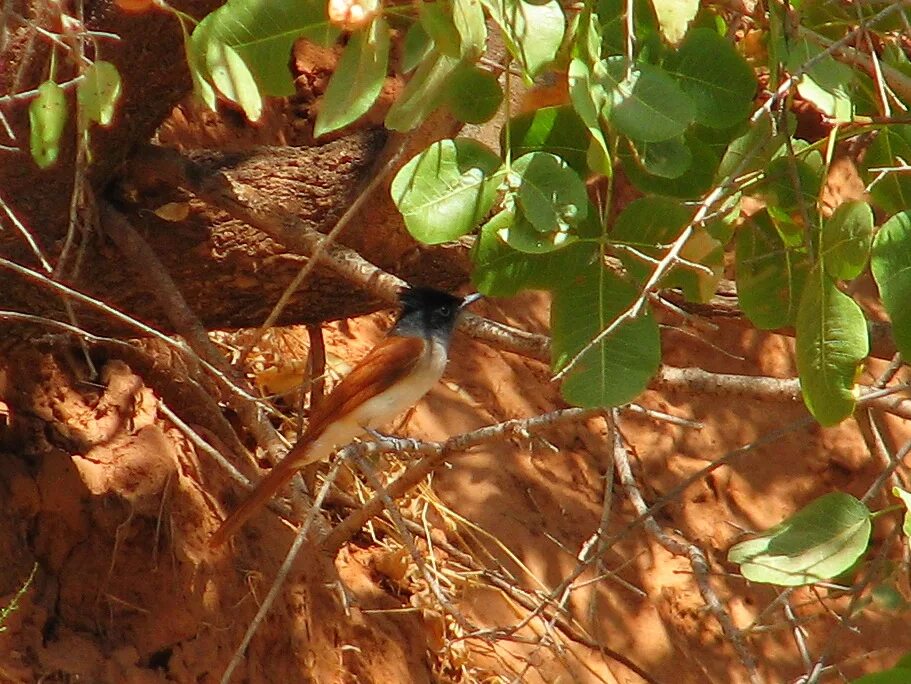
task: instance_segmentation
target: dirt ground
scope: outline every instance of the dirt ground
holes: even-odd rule
[[[532,618],[518,600],[509,600],[477,568],[494,568],[524,590],[551,590],[576,569],[579,555],[600,524],[611,456],[605,423],[599,420],[550,428],[542,437],[514,437],[454,458],[400,504],[404,515],[432,529],[433,566],[468,627],[443,614],[389,525],[378,521],[345,544],[336,557],[305,549],[232,680],[236,682],[642,682],[641,678],[594,647],[600,643],[624,655],[660,683],[748,682],[745,668],[698,592],[688,558],[671,555],[637,524],[608,549],[601,567],[584,571],[565,600],[579,639]],[[0,392],[6,407],[0,450],[0,607],[8,604],[36,563],[36,576],[0,632],[0,682],[218,682],[294,538],[292,529],[271,512],[257,516],[231,544],[211,553],[205,539],[241,496],[240,490],[161,413],[160,396],[120,359],[106,360],[98,383],[80,380],[78,356],[32,351],[9,360],[0,379]],[[833,430],[807,424],[739,457],[686,489],[656,516],[660,525],[699,546],[709,558],[713,588],[739,628],[761,624],[745,638],[765,682],[792,682],[808,669],[794,634],[799,621],[810,663],[825,653],[829,666],[821,681],[842,681],[891,664],[908,648],[907,617],[873,601],[856,608],[850,629],[839,621],[851,598],[829,589],[798,589],[783,600],[774,588],[745,582],[725,560],[728,548],[748,531],[769,527],[814,497],[838,489],[860,496],[883,468],[869,454],[854,419]],[[641,405],[704,423],[699,430],[624,413],[620,428],[633,456],[633,469],[646,501],[653,502],[709,461],[805,417],[803,406],[754,399],[645,392]],[[454,345],[447,375],[410,416],[387,431],[425,439],[441,439],[506,419],[527,417],[564,407],[545,366],[460,338]],[[793,377],[793,340],[732,325],[700,340],[669,325],[664,336],[666,363],[723,372]],[[330,362],[339,368],[363,355],[391,322],[390,313],[326,327]],[[533,295],[484,303],[480,313],[531,330],[546,330],[547,298]],[[623,532],[636,515],[619,485],[613,485],[607,527],[611,534]],[[893,448],[911,436],[908,426],[884,416],[881,420]],[[882,516],[875,529],[874,553],[899,520],[896,514]],[[342,478],[342,489],[357,497],[351,476]],[[384,460],[386,472],[400,472],[401,463]],[[334,522],[344,513],[336,503],[328,512]],[[894,542],[885,553],[895,560],[902,554]],[[892,504],[883,495],[873,508]],[[459,551],[477,564],[472,571]]]

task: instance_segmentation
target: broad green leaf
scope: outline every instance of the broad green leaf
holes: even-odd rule
[[[568,81],[572,105],[580,117],[587,126],[600,130],[599,116],[607,101],[607,94],[602,84],[594,79],[588,66],[582,61],[578,59],[573,59],[570,64],[568,72]]]
[[[575,33],[576,37],[572,47],[572,57],[579,60],[585,64],[592,64],[601,60],[603,42],[603,32],[598,14],[594,10],[591,3],[585,3],[585,7],[579,15],[575,28],[570,27],[570,34]]]
[[[561,390],[563,396],[569,403],[583,407],[616,406],[632,400],[644,390],[660,364],[660,340],[657,323],[648,308],[640,317],[624,322],[611,334],[583,355],[579,362],[564,379]],[[599,259],[585,269],[567,273],[563,279],[564,286],[555,289],[551,311],[551,327],[553,338],[552,365],[555,371],[564,368],[579,351],[632,304],[640,294],[635,287],[601,266]]]
[[[874,237],[871,258],[871,268],[884,306],[891,320],[893,336],[897,347],[904,357],[911,359],[911,278],[911,213],[903,212],[893,216],[886,221]]]
[[[727,128],[745,120],[751,111],[757,87],[757,82],[752,70],[730,42],[710,29],[694,28],[687,35],[677,52],[667,59],[664,66],[679,82],[682,89],[691,99],[695,106],[695,119],[698,123],[715,128]]]
[[[542,3],[532,3],[525,0],[483,0],[484,5],[502,32],[507,48],[523,68],[528,79],[532,79],[554,60],[563,40],[565,25],[565,18],[560,5],[556,0],[548,0]]]
[[[652,195],[636,199],[624,208],[616,220],[609,236],[611,243],[627,245],[653,259],[660,259],[666,251],[668,244],[674,241],[689,222],[692,212],[677,201],[670,198]],[[624,250],[617,253],[632,276],[642,282],[654,271],[655,265],[654,261],[646,261]]]
[[[854,72],[850,67],[840,63],[830,56],[826,55],[814,63],[807,72],[800,77],[797,87],[799,94],[828,116],[839,122],[850,122],[853,117],[854,109],[851,92],[853,88]],[[803,65],[823,52],[822,48],[810,42],[805,38],[800,37],[795,41],[788,41],[789,52],[787,66],[790,73],[796,73]]]
[[[462,64],[452,73],[446,88],[446,102],[447,106],[456,119],[465,123],[478,124],[490,120],[497,112],[503,99],[503,92],[496,76],[490,72],[468,64]]]
[[[651,0],[656,14],[661,32],[669,43],[673,45],[678,44],[687,32],[687,28],[698,12],[699,6],[699,0]]]
[[[801,216],[802,211],[813,212],[816,206],[823,180],[823,169],[802,158],[791,158],[787,156],[781,156],[772,160],[767,166],[764,182],[759,186],[760,191],[767,199],[768,204],[786,213],[796,213]]]
[[[434,43],[420,22],[414,22],[408,30],[405,36],[403,48],[402,67],[402,73],[408,73],[414,69],[433,49]]]
[[[370,109],[381,91],[387,70],[390,43],[388,25],[382,17],[376,17],[366,29],[353,34],[344,50],[325,92],[314,128],[314,136],[318,137],[324,134],[341,128],[356,120]]]
[[[501,145],[505,150],[507,143],[507,129],[509,134],[508,143],[514,159],[534,151],[547,152],[559,156],[580,176],[584,177],[588,173],[587,154],[589,143],[589,132],[585,124],[572,108],[568,106],[547,107],[512,118],[501,133]]]
[[[588,128],[590,135],[600,154],[603,166],[596,164],[589,164],[593,171],[607,175],[611,174],[610,156],[605,138],[601,128],[600,113],[607,101],[607,95],[602,85],[593,81],[592,75],[587,65],[579,59],[572,59],[568,71],[568,82],[571,103],[576,112]]]
[[[472,251],[474,267],[471,274],[473,284],[486,296],[499,297],[513,296],[526,287],[533,271],[537,265],[534,257],[512,248],[498,235],[498,231],[507,226],[515,217],[502,210],[486,224],[482,228]]]
[[[194,49],[199,55],[208,56],[210,41],[227,45],[238,54],[253,76],[263,95],[285,96],[294,94],[294,86],[288,66],[294,41],[301,36],[324,46],[332,45],[338,35],[338,30],[329,23],[325,0],[300,0],[296,2],[276,2],[272,0],[229,0],[226,4],[206,16],[194,30],[191,40]]]
[[[209,40],[207,45],[206,58],[206,64],[214,83],[220,92],[229,100],[239,105],[248,119],[252,122],[258,121],[262,114],[263,102],[252,74],[240,54],[230,45],[214,40]]]
[[[714,186],[715,171],[718,165],[718,158],[709,146],[688,131],[683,137],[683,141],[691,157],[690,166],[686,172],[675,178],[668,178],[648,172],[639,161],[630,154],[621,154],[621,162],[630,182],[637,188],[644,192],[664,195],[681,199],[696,199],[701,197]],[[664,143],[649,143],[648,145],[660,148]]]
[[[680,137],[658,142],[649,143],[630,141],[631,152],[634,160],[645,173],[667,179],[675,179],[680,177],[691,167],[693,160],[693,155],[684,138]]]
[[[487,226],[496,231],[498,237],[516,251],[531,255],[544,254],[562,249],[576,241],[576,236],[569,232],[568,226],[564,226],[563,230],[557,229],[547,232],[543,232],[536,229],[523,213],[507,210],[503,210],[491,219]]]
[[[121,79],[118,70],[112,63],[104,61],[96,61],[85,71],[83,81],[78,85],[77,94],[77,99],[79,106],[87,118],[103,126],[109,126],[112,122],[116,104],[120,96],[121,90]]]
[[[700,264],[711,270],[711,273],[681,266],[672,271],[667,278],[665,287],[679,286],[689,301],[707,303],[713,297],[723,274],[724,262],[724,245],[708,233],[705,229],[697,228],[681,249],[680,257],[690,262]]]
[[[817,266],[809,273],[801,298],[796,320],[796,358],[802,393],[807,407],[820,424],[826,426],[835,425],[852,414],[855,406],[854,385],[859,368],[869,351],[867,325],[862,311],[853,299],[839,290],[832,279]]]
[[[620,132],[634,139],[645,142],[656,142],[676,137],[683,133],[695,118],[695,107],[692,101],[668,73],[656,66],[646,63],[635,63],[630,65],[625,57],[613,56],[596,65],[595,75],[607,93],[607,103],[603,111],[612,125]]]
[[[769,115],[763,115],[757,122],[749,124],[745,131],[731,142],[723,156],[719,166],[718,173],[719,178],[724,178],[731,174],[736,173],[740,176],[765,168],[776,153],[784,147],[786,140],[784,132],[780,130],[773,134],[773,124]],[[789,131],[793,132],[796,120],[792,117],[788,117]]]
[[[893,170],[897,167],[905,167],[911,160],[911,125],[890,125],[880,130],[864,155],[863,164],[865,179],[870,188],[870,195],[874,204],[881,208],[887,213],[892,214],[903,211],[911,207],[911,175],[901,170]]]
[[[600,237],[602,230],[594,207],[590,207],[588,213],[590,218],[578,227],[578,236],[588,241],[577,241],[555,250],[535,253],[521,252],[508,245],[497,232],[503,229],[507,230],[515,218],[509,211],[501,211],[483,227],[472,251],[473,262],[472,281],[481,292],[489,296],[512,296],[522,289],[535,289],[554,290],[567,285],[567,275],[586,271],[600,260],[599,251],[594,241]],[[539,240],[545,236],[530,228],[529,233]]]
[[[872,528],[870,512],[862,502],[847,493],[834,492],[816,499],[781,523],[761,534],[758,538],[738,543],[729,550],[728,560],[739,565],[744,577],[752,581],[783,586],[801,586],[831,579],[848,570],[866,551]]]
[[[544,233],[565,232],[586,217],[588,206],[588,198],[584,182],[560,157],[544,152],[531,152],[515,160],[508,175],[509,186],[516,190],[516,199],[523,215],[537,231]]]
[[[474,62],[486,51],[487,29],[481,0],[452,0],[452,12],[453,20],[460,38],[460,56],[465,60]]]
[[[453,71],[460,65],[459,60],[451,58],[437,52],[432,52],[421,64],[407,84],[400,96],[395,101],[387,114],[385,122],[387,128],[402,132],[409,131],[423,122],[430,113],[444,102],[444,87]]]
[[[51,79],[39,85],[37,97],[29,104],[30,140],[30,149],[32,156],[39,168],[46,169],[55,163],[59,155],[59,145],[68,114],[66,97],[62,88]]]
[[[870,253],[874,222],[873,214],[868,204],[859,200],[841,203],[830,218],[824,222],[821,239],[821,256],[826,270],[833,278],[848,280],[855,278],[865,269]]]
[[[736,241],[736,277],[739,306],[750,320],[760,329],[775,329],[793,324],[796,319],[799,302],[810,267],[808,256],[803,252],[785,247],[768,213],[764,210],[757,213],[738,230]]]
[[[675,241],[689,223],[692,212],[681,203],[667,197],[647,196],[631,202],[616,219],[610,238],[613,245],[621,243],[632,247],[651,261],[625,250],[616,250],[628,272],[639,281],[643,281],[652,274],[656,266],[656,261],[666,254],[669,244]],[[723,246],[700,227],[694,231],[681,250],[680,257],[711,269],[711,273],[681,265],[675,266],[660,282],[661,287],[681,287],[687,299],[694,301],[707,301],[713,295],[722,272],[723,258]]]
[[[911,493],[897,486],[892,489],[892,494],[900,499],[906,508],[903,519],[902,531],[906,538],[906,543],[911,544]]]
[[[473,230],[493,204],[499,180],[495,175],[500,166],[500,159],[481,143],[466,139],[446,139],[433,144],[406,164],[397,174],[391,185],[392,198],[402,214],[407,228],[416,239],[429,244],[435,244],[455,239]]]
[[[420,23],[428,34],[433,40],[438,51],[448,57],[457,58],[461,57],[461,39],[453,18],[453,4],[448,0],[439,0],[432,2],[420,2],[418,6]]]

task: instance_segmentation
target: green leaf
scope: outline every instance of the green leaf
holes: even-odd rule
[[[676,137],[683,133],[695,118],[695,105],[669,74],[658,67],[645,63],[629,64],[624,56],[612,56],[595,66],[595,76],[607,92],[607,103],[603,112],[618,131],[634,139],[645,142],[656,142]]]
[[[792,158],[788,156],[781,156],[772,160],[767,167],[764,181],[760,187],[760,191],[767,199],[768,204],[786,213],[799,213],[803,210],[811,212],[815,209],[823,181],[823,169],[802,158]]]
[[[887,213],[893,214],[911,207],[911,176],[903,171],[885,170],[905,166],[911,159],[911,125],[891,125],[880,130],[864,154],[863,165],[865,172],[865,181],[869,184],[871,200]]]
[[[855,278],[865,269],[870,253],[874,222],[873,214],[868,204],[859,200],[842,203],[823,225],[821,240],[821,256],[826,270],[833,278],[848,280]]]
[[[579,225],[573,236],[559,235],[565,241],[556,248],[545,243],[546,236],[528,226],[527,232],[543,246],[548,248],[522,252],[513,248],[501,237],[499,230],[507,234],[515,217],[510,211],[501,211],[483,227],[472,253],[475,267],[472,271],[472,281],[481,292],[489,296],[511,296],[523,289],[538,289],[553,290],[565,285],[569,274],[587,270],[600,259],[598,248],[594,241],[601,237],[602,229],[594,205],[588,208],[588,219]],[[587,241],[572,241],[577,236]]]
[[[217,111],[217,96],[214,88],[208,79],[209,74],[205,64],[204,54],[199,53],[195,48],[185,23],[181,18],[179,23],[183,36],[184,52],[193,85],[194,95],[211,111]],[[200,40],[200,44],[205,44],[204,33],[202,31]]]
[[[871,259],[871,268],[884,306],[892,322],[892,332],[897,347],[904,357],[911,359],[911,276],[911,212],[902,212],[891,217],[884,223],[873,240]]]
[[[684,93],[690,97],[695,106],[695,119],[698,123],[715,128],[726,128],[746,120],[752,108],[757,86],[757,82],[752,70],[731,43],[712,30],[694,27],[688,34],[677,52],[667,59],[664,66],[679,82]]]
[[[661,32],[669,43],[673,45],[677,45],[687,32],[687,28],[698,12],[699,6],[699,0],[651,0],[656,14]]]
[[[223,96],[239,105],[248,119],[252,122],[258,121],[262,114],[263,102],[252,74],[240,54],[230,45],[214,40],[209,40],[207,45],[206,58],[206,64],[214,83]]]
[[[803,74],[798,82],[797,88],[800,95],[813,104],[821,111],[838,122],[849,122],[853,119],[854,107],[851,95],[854,81],[854,73],[851,68],[838,62],[831,55],[826,55],[814,63],[807,72]],[[822,53],[823,49],[800,36],[796,41],[788,41],[789,50],[787,68],[793,74],[806,63]]]
[[[417,239],[430,245],[455,239],[470,232],[493,205],[499,180],[495,175],[501,164],[499,157],[482,144],[468,139],[446,139],[433,144],[406,164],[397,174],[391,185],[391,196],[404,218],[407,229]]]
[[[109,126],[113,119],[114,110],[121,93],[121,78],[116,66],[109,62],[103,61],[96,61],[85,71],[83,81],[78,85],[77,94],[77,101],[85,116],[90,120],[98,123],[103,126]]]
[[[30,138],[30,149],[32,156],[39,168],[46,169],[55,163],[58,157],[60,148],[59,144],[65,125],[68,113],[65,93],[61,87],[51,80],[39,84],[37,97],[29,104]]]
[[[799,301],[810,267],[810,263],[806,253],[785,247],[768,213],[764,210],[757,213],[738,230],[736,242],[736,275],[739,306],[750,320],[760,329],[775,329],[793,324],[796,319]]]
[[[503,99],[503,92],[496,76],[489,72],[467,64],[462,64],[452,74],[446,88],[447,99],[445,103],[456,119],[465,123],[478,124],[488,121],[496,114]]]
[[[543,233],[564,232],[587,216],[588,198],[584,182],[560,157],[544,152],[531,152],[514,161],[508,177],[510,188],[517,189],[516,198],[522,213],[536,230]]]
[[[899,487],[895,486],[892,490],[893,495],[899,498],[905,506],[906,510],[903,519],[902,531],[906,538],[906,543],[911,544],[911,493]]]
[[[487,28],[481,0],[453,0],[452,11],[453,20],[460,38],[460,56],[465,60],[473,62],[480,58],[486,50]]]
[[[718,158],[709,146],[688,131],[682,139],[691,157],[690,166],[686,172],[675,178],[667,178],[657,174],[650,173],[644,168],[642,162],[631,154],[627,153],[620,155],[624,170],[632,184],[642,192],[664,195],[681,199],[696,199],[701,197],[713,187]],[[656,145],[660,147],[665,143],[649,143],[649,147]],[[645,145],[643,142],[636,145]]]
[[[457,58],[461,57],[461,39],[453,18],[453,6],[449,0],[439,0],[432,2],[420,2],[418,6],[420,23],[433,40],[436,47],[440,52],[448,57]]]
[[[536,229],[522,213],[507,209],[496,214],[485,227],[495,231],[498,237],[516,251],[531,255],[544,254],[558,250],[573,243],[577,238],[567,230],[555,230],[548,232],[542,232]]]
[[[602,47],[604,42],[602,29],[600,20],[591,3],[585,3],[583,10],[579,15],[575,28],[570,27],[570,36],[574,33],[576,37],[572,47],[572,57],[587,65],[600,61],[602,54]]]
[[[367,29],[353,34],[344,50],[325,92],[314,128],[314,136],[318,137],[332,131],[340,129],[356,120],[370,109],[381,91],[387,70],[390,43],[388,25],[382,17],[376,17]]]
[[[674,241],[690,220],[691,212],[679,202],[670,198],[652,195],[636,199],[626,206],[616,219],[610,234],[610,243],[628,245],[654,259],[660,259],[667,250],[667,244]],[[618,251],[620,257],[630,274],[638,280],[643,281],[654,271],[655,263],[644,261],[626,251]]]
[[[512,118],[501,133],[501,145],[505,150],[507,142],[507,128],[509,147],[514,159],[533,151],[549,152],[560,157],[580,176],[584,176],[588,173],[587,154],[589,143],[589,132],[585,124],[572,108],[567,106],[541,108]]]
[[[796,357],[802,392],[806,406],[821,425],[835,425],[852,414],[855,406],[854,385],[860,365],[869,352],[868,334],[865,318],[860,308],[853,299],[839,290],[834,282],[816,265],[808,276],[800,302],[796,322]]]
[[[414,69],[433,49],[434,43],[420,22],[414,22],[408,30],[405,36],[403,48],[402,67],[402,73],[408,73]]]
[[[498,231],[505,227],[513,218],[505,211],[499,213],[483,227],[472,251],[474,266],[471,275],[473,283],[481,293],[491,297],[511,297],[527,286],[534,270],[538,264],[533,257],[512,248],[498,235]]]
[[[650,143],[630,141],[633,159],[645,173],[667,179],[675,179],[680,177],[691,167],[693,160],[693,155],[683,136],[659,142]]]
[[[782,586],[800,586],[831,579],[848,570],[864,553],[868,544],[872,527],[869,509],[860,501],[847,493],[833,492],[815,500],[781,523],[761,534],[758,538],[736,544],[729,550],[728,561],[739,564],[742,575],[751,581]]]
[[[324,46],[332,45],[339,33],[328,21],[325,0],[301,0],[297,2],[276,2],[272,0],[229,0],[226,4],[206,16],[197,26],[192,35],[193,49],[201,56],[208,56],[210,41],[227,45],[237,53],[252,75],[264,95],[285,96],[294,94],[294,86],[289,67],[291,48],[296,38],[303,37]]]
[[[632,400],[644,390],[660,364],[660,340],[657,323],[647,308],[642,316],[623,323],[611,334],[583,355],[579,362],[564,379],[561,390],[563,397],[571,404],[588,407],[621,405]],[[552,367],[559,371],[587,344],[635,301],[639,294],[637,288],[600,266],[600,260],[596,260],[585,269],[577,269],[563,276],[563,285],[555,290],[551,310],[551,327],[553,336]]]
[[[610,235],[611,245],[623,244],[634,247],[638,252],[652,258],[650,262],[626,250],[617,251],[629,274],[641,282],[645,281],[655,269],[655,260],[662,258],[667,252],[667,245],[676,240],[690,221],[691,211],[675,200],[659,196],[646,196],[630,203],[617,218]],[[660,283],[661,287],[681,287],[687,299],[694,301],[707,301],[713,295],[722,271],[723,252],[722,245],[701,228],[695,230],[684,245],[680,254],[683,258],[711,269],[712,274],[677,265],[667,273]]]
[[[460,64],[459,60],[451,58],[437,52],[433,52],[420,65],[400,95],[393,104],[386,116],[385,125],[390,129],[403,132],[413,129],[425,120],[427,116],[444,102],[443,89],[452,73]]]
[[[548,0],[542,3],[532,3],[525,0],[483,0],[484,5],[502,32],[506,45],[510,52],[521,65],[528,79],[532,79],[554,60],[563,40],[565,25],[565,18],[559,3],[555,0]]]
[[[773,134],[773,126],[770,115],[763,115],[757,122],[749,124],[743,133],[732,140],[721,160],[718,171],[718,177],[724,178],[731,174],[736,172],[741,175],[764,169],[776,153],[784,147],[786,140],[785,133],[780,130]],[[788,117],[789,129],[792,133],[795,122],[793,117]]]
[[[600,153],[603,165],[592,165],[592,170],[609,176],[611,172],[610,157],[606,140],[601,129],[600,113],[607,101],[607,96],[603,86],[593,81],[592,75],[587,65],[579,59],[572,59],[568,71],[568,80],[570,99],[573,107],[588,129],[594,144]]]

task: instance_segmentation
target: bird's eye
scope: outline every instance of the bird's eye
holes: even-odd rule
[[[451,314],[451,310],[452,310],[450,305],[444,305],[439,308],[439,312],[442,316],[447,317]]]

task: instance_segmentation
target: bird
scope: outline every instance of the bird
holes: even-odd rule
[[[347,444],[364,431],[382,425],[415,405],[440,379],[447,363],[449,347],[456,324],[466,307],[482,297],[478,292],[461,298],[429,287],[407,287],[399,292],[400,313],[386,337],[367,354],[316,407],[303,434],[289,451],[257,485],[239,507],[226,518],[209,540],[209,547],[218,547],[231,537],[291,479],[297,471],[309,464],[329,458],[336,449]]]

